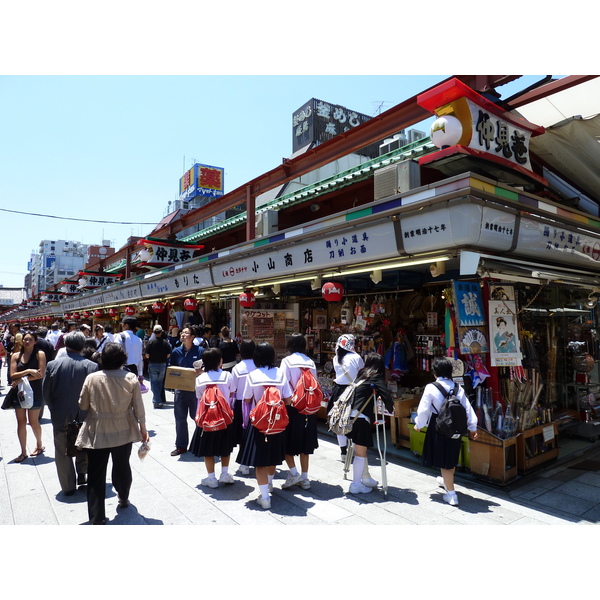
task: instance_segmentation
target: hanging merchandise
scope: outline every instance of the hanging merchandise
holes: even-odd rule
[[[398,332],[396,339],[383,357],[384,359],[384,363],[390,374],[390,379],[398,381],[404,373],[409,372],[407,345],[406,337],[402,332]]]
[[[457,331],[455,315],[452,306],[449,302],[446,302],[445,317],[445,336],[447,348],[447,356],[454,358],[458,358],[458,351],[456,339],[456,333]]]
[[[342,306],[340,322],[344,325],[349,325],[352,319],[351,318],[352,312],[350,304],[347,298]]]

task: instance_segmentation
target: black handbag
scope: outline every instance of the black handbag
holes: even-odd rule
[[[76,446],[76,442],[78,435],[83,423],[76,420],[74,420],[67,424],[66,431],[66,455],[70,457],[76,457],[79,451]]]
[[[12,409],[21,408],[18,396],[18,387],[11,387],[4,399],[1,407],[3,410],[7,410]]]

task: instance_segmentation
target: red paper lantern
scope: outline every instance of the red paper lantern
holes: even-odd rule
[[[117,309],[113,308],[112,308],[107,312],[109,312],[109,316],[114,317],[118,315],[118,313]]]
[[[188,311],[193,311],[196,309],[197,305],[197,301],[193,298],[188,298],[184,301],[183,306],[184,304],[184,309]]]
[[[83,318],[85,319],[89,319],[91,315],[88,311],[86,311],[82,313]]]
[[[68,320],[71,319],[71,314],[69,313],[65,313],[64,315],[64,319]]]
[[[247,308],[251,308],[255,305],[256,301],[255,296],[250,292],[244,292],[239,295],[239,302],[242,307]]]
[[[97,309],[93,311],[93,313],[94,317],[98,318],[103,316],[103,311],[99,309]]]
[[[74,320],[78,320],[82,317],[81,316],[78,312],[74,312],[76,313],[73,313],[72,317]]]
[[[125,314],[128,316],[134,316],[136,311],[134,307],[128,306],[125,309]]]
[[[330,302],[334,302],[339,301],[343,298],[344,290],[343,286],[341,284],[332,282],[326,282],[322,287],[322,295],[325,300]]]
[[[165,308],[165,307],[164,303],[160,302],[155,302],[152,306],[152,308],[153,312],[159,314],[164,312]]]

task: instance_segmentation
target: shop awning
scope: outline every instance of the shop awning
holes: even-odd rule
[[[460,258],[460,275],[471,275],[476,274],[480,276],[532,284],[553,283],[560,283],[588,289],[600,288],[600,275],[589,272],[572,269],[563,269],[554,265],[550,266],[538,263],[506,258],[462,250]]]

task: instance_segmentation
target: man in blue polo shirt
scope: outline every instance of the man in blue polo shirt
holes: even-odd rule
[[[189,415],[192,420],[195,418],[197,407],[197,400],[195,391],[175,390],[174,395],[174,412],[176,432],[175,449],[171,452],[171,456],[177,456],[186,452],[189,444],[189,434],[187,416]],[[201,358],[204,349],[194,344],[195,337],[191,328],[186,326],[181,332],[181,345],[173,350],[170,357],[170,366],[176,366],[189,368],[193,368],[193,363]]]

